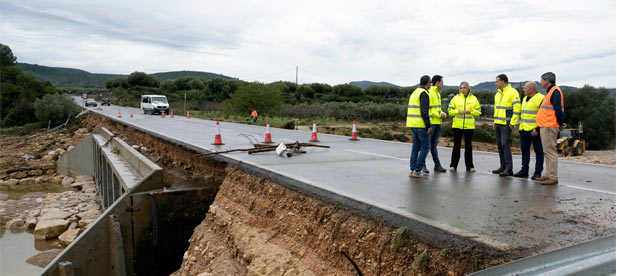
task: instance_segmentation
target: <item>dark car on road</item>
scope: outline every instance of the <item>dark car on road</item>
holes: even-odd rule
[[[104,105],[110,106],[111,105],[110,100],[109,98],[102,98],[101,101],[101,106],[105,106]]]
[[[91,106],[97,107],[98,105],[96,101],[92,99],[88,99],[85,101],[85,105],[86,107]]]

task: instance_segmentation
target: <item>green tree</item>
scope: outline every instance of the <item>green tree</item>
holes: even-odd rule
[[[577,128],[579,122],[583,122],[583,136],[587,143],[590,149],[602,149],[614,146],[615,140],[615,118],[616,114],[615,107],[615,96],[609,96],[609,91],[604,88],[595,88],[587,85],[580,89],[572,91],[564,91],[565,121],[569,128]]]
[[[10,66],[15,64],[17,60],[9,46],[0,43],[0,65],[3,66]]]
[[[35,104],[34,102],[35,115],[39,122],[45,124],[50,121],[52,126],[58,125],[64,122],[70,115],[75,116],[79,111],[79,107],[73,103],[72,99],[66,97],[62,95],[56,94],[52,94],[50,95],[46,95],[40,99],[36,99]]]
[[[252,110],[257,110],[260,115],[267,115],[271,116],[276,115],[280,112],[281,107],[284,103],[284,99],[282,94],[277,85],[270,84],[266,85],[261,83],[252,83],[238,89],[237,91],[232,94],[230,99],[224,102],[223,109],[227,112],[236,114],[249,116]]]
[[[127,77],[127,81],[130,86],[137,86],[152,87],[156,88],[160,86],[160,82],[159,79],[151,75],[147,74],[143,72],[133,72]]]

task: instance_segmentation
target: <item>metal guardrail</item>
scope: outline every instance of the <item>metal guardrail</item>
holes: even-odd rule
[[[523,259],[470,274],[470,276],[476,276],[501,275],[505,276],[514,275],[526,276],[545,275],[582,275],[586,276],[615,275],[616,271],[616,237],[614,235],[608,237],[545,253]]]

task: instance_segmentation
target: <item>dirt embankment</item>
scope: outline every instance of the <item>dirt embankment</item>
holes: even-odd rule
[[[415,237],[413,229],[395,228],[379,220],[365,217],[342,206],[311,197],[285,187],[268,179],[247,173],[236,167],[205,158],[194,152],[101,117],[90,114],[81,126],[91,129],[100,126],[104,126],[130,144],[136,145],[154,160],[170,169],[164,175],[173,179],[173,170],[182,170],[196,180],[217,184],[219,188],[217,195],[200,225],[196,227],[182,258],[182,265],[173,275],[355,275],[360,271],[365,275],[462,275],[506,262],[514,257],[494,252],[486,252],[471,244],[460,246],[439,245]]]

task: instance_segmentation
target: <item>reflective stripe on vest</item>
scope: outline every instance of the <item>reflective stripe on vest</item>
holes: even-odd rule
[[[537,114],[536,121],[537,125],[540,127],[556,128],[559,127],[556,117],[555,111],[553,106],[550,101],[551,97],[555,90],[558,91],[561,97],[562,112],[565,112],[564,103],[564,99],[563,94],[560,88],[555,85],[550,90],[544,98],[540,107]]]

